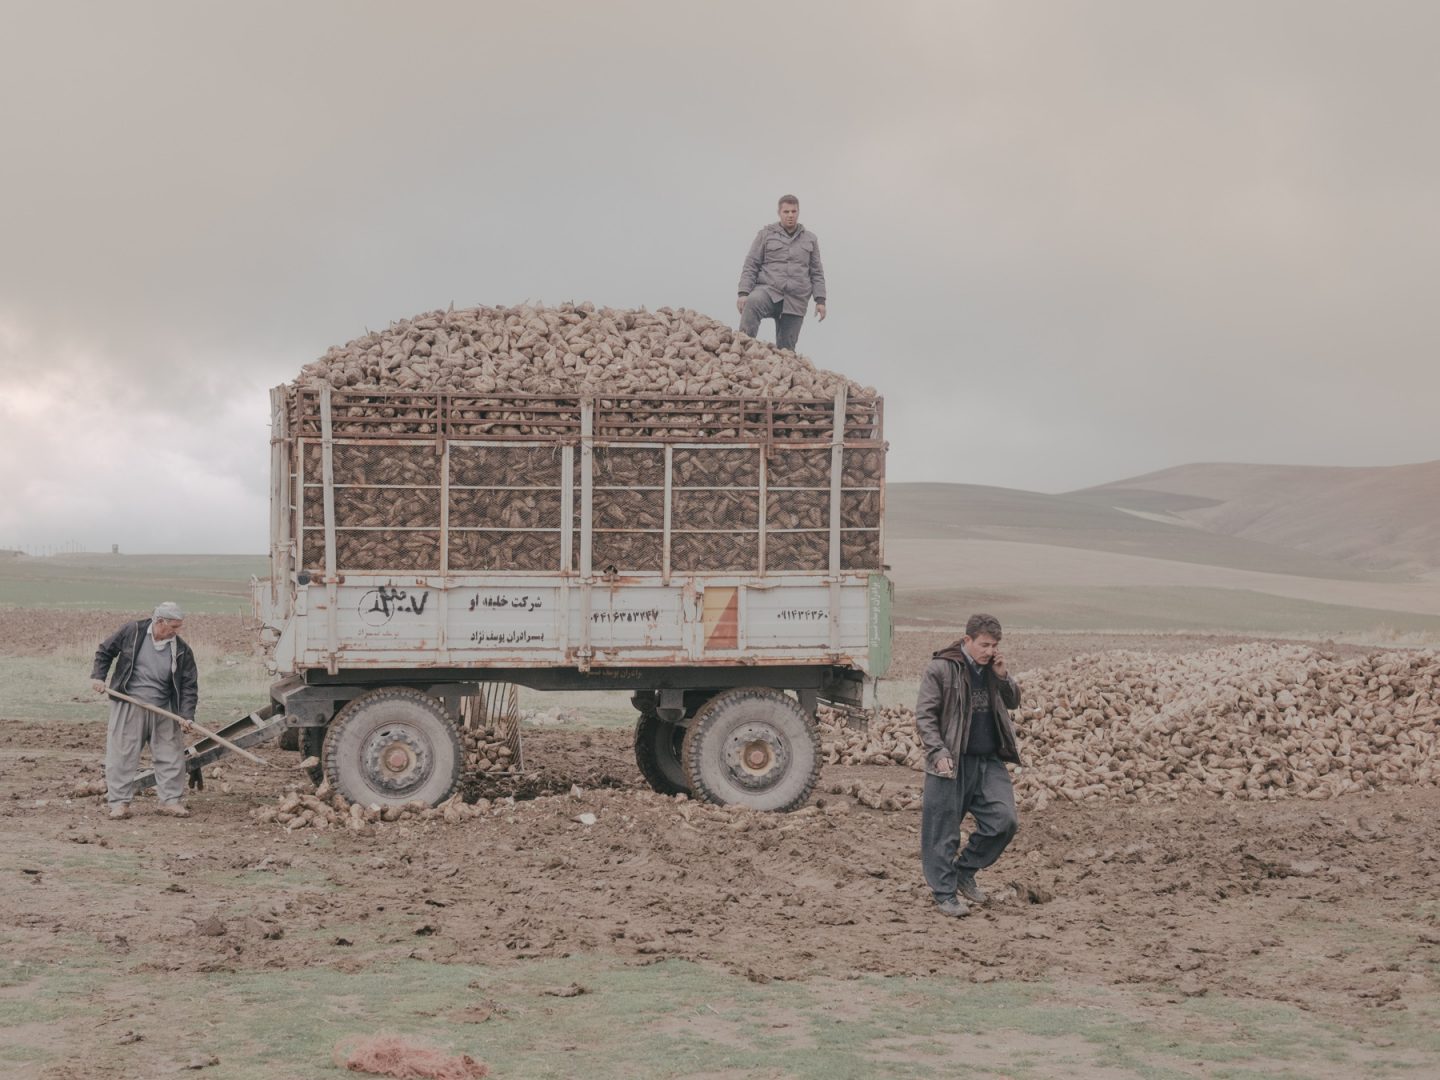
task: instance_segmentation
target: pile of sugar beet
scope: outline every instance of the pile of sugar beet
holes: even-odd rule
[[[829,399],[844,385],[852,400],[872,400],[876,391],[819,368],[804,357],[743,334],[707,316],[688,309],[621,309],[569,303],[556,306],[479,307],[433,311],[402,320],[336,347],[303,368],[295,383],[311,387],[327,382],[336,389],[437,390],[474,393],[517,392],[547,395],[652,394],[789,399]]]
[[[1022,703],[1014,718],[1023,766],[1015,771],[1017,799],[1024,808],[1043,807],[1047,802],[1105,799],[1147,803],[1184,797],[1259,800],[1292,796],[1322,800],[1351,792],[1440,784],[1440,655],[1433,651],[1393,652],[1343,657],[1307,646],[1257,643],[1215,649],[1184,657],[1119,651],[1084,656],[1021,677]],[[826,711],[822,717],[822,744],[827,764],[924,766],[912,709],[892,706],[879,710],[866,729],[851,728]]]
[[[388,424],[397,435],[429,436],[434,417],[415,401],[392,405],[365,397],[370,390],[456,394],[451,420],[473,425],[460,439],[534,435],[526,416],[502,404],[493,412],[465,396],[528,394],[540,401],[593,397],[614,413],[646,417],[639,428],[620,428],[617,435],[694,436],[693,421],[705,431],[701,441],[724,442],[738,437],[731,411],[705,412],[708,400],[829,401],[843,388],[851,402],[875,402],[876,392],[692,310],[614,309],[583,303],[556,306],[479,307],[427,312],[335,347],[301,370],[296,387],[332,386],[354,395],[336,411],[336,435],[354,435],[351,424]],[[662,452],[628,449],[596,455],[594,563],[639,573],[663,570],[666,509],[676,522],[668,553],[675,571],[739,571],[759,565],[759,454],[713,448],[676,451],[673,500],[666,507]],[[561,563],[561,461],[548,447],[462,448],[452,453],[447,566],[455,571],[554,571]],[[435,457],[395,448],[378,457],[371,445],[335,447],[337,561],[348,570],[421,572],[441,565],[440,508],[430,488],[435,482]],[[817,463],[809,451],[778,451],[767,458],[772,486],[815,489],[767,498],[766,570],[820,570],[829,565],[829,447]],[[843,469],[841,557],[845,569],[877,567],[883,451],[848,449]],[[314,516],[307,523],[302,560],[316,566],[325,558],[324,534]],[[784,422],[793,430],[830,429],[833,419],[800,408]],[[698,398],[701,405],[676,405],[679,427],[669,428],[667,407],[642,402],[656,396]]]

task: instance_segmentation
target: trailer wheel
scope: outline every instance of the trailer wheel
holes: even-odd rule
[[[691,789],[682,764],[681,757],[685,728],[662,721],[652,711],[642,711],[636,723],[634,744],[636,763],[649,786],[658,793],[669,795],[689,793]]]
[[[803,806],[817,783],[821,760],[819,735],[813,721],[795,700],[775,690],[760,688],[737,688],[718,694],[697,713],[685,736],[681,759],[694,796],[720,805],[739,805],[758,810],[787,811]]]
[[[325,775],[332,787],[351,802],[392,806],[418,801],[434,807],[450,795],[458,782],[464,757],[459,736],[439,701],[411,688],[385,688],[364,693],[347,704],[330,724],[324,742],[323,762]]]

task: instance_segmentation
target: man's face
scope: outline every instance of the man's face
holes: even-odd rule
[[[183,625],[183,620],[153,619],[153,637],[158,641],[165,641],[176,635]]]
[[[799,208],[798,204],[782,203],[779,207],[779,212],[780,222],[787,231],[793,230],[798,221]]]
[[[969,653],[976,663],[983,666],[989,664],[993,658],[999,645],[999,641],[994,637],[984,632],[973,637],[966,636],[964,640],[965,646]]]

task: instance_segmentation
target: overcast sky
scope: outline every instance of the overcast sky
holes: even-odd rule
[[[795,191],[823,247],[831,302],[827,322],[806,321],[800,351],[884,393],[893,480],[950,480],[1059,492],[1196,460],[1373,466],[1436,459],[1440,150],[1433,108],[1440,99],[1440,8],[1432,3],[1204,2],[785,3],[585,2],[0,2],[0,546],[66,543],[141,552],[265,550],[268,391],[332,345],[434,306],[577,300],[622,306],[687,306],[731,322],[740,260],[782,191]]]

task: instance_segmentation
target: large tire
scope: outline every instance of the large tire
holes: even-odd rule
[[[813,721],[795,700],[778,691],[760,688],[738,688],[721,693],[700,709],[686,732],[682,754],[685,773],[695,797],[721,805],[741,805],[752,809],[783,812],[799,808],[806,802],[818,780],[821,761],[819,733]]]
[[[324,773],[331,786],[348,800],[368,805],[395,806],[418,801],[434,807],[452,794],[459,780],[464,757],[458,733],[438,700],[411,688],[386,688],[365,693],[348,703],[330,724],[324,742]]]
[[[682,727],[662,721],[652,711],[642,711],[636,723],[634,744],[636,763],[649,786],[656,792],[667,795],[689,794],[691,789],[682,764],[681,755],[685,731]]]

